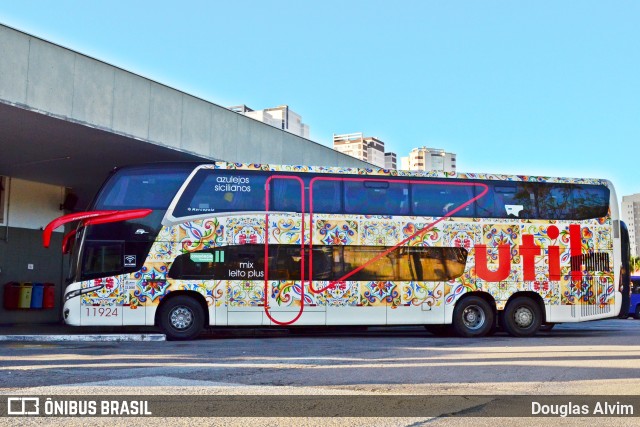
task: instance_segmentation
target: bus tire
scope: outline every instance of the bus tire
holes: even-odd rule
[[[495,323],[494,318],[494,314],[490,304],[481,297],[472,295],[463,299],[456,304],[453,315],[453,328],[457,335],[464,337],[481,337],[489,334]]]
[[[204,325],[204,311],[200,303],[192,297],[185,295],[180,295],[170,299],[165,303],[161,305],[158,319],[160,328],[166,334],[167,340],[190,340],[195,338],[202,332]]]
[[[530,298],[521,296],[509,301],[504,311],[503,320],[503,325],[506,331],[511,335],[515,337],[527,337],[535,335],[538,331],[542,323],[542,314],[541,309],[537,302]]]

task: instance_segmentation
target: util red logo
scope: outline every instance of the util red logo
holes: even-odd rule
[[[497,246],[498,254],[498,268],[494,271],[490,270],[488,266],[487,245],[475,245],[475,265],[476,273],[479,278],[489,282],[499,282],[507,279],[511,271],[511,246],[507,244],[501,244]],[[518,249],[521,258],[524,281],[536,281],[535,258],[542,255],[542,248],[535,243],[533,234],[522,234],[522,243]],[[550,281],[557,281],[561,280],[560,247],[556,245],[551,245],[547,248],[548,264],[548,277]],[[569,225],[569,242],[571,258],[582,255],[582,231],[580,225]],[[571,278],[577,280],[583,279],[580,263],[571,264]],[[557,239],[560,233],[557,227],[552,225],[548,227],[547,232],[548,237],[553,240]]]

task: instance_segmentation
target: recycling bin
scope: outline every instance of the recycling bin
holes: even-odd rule
[[[12,310],[18,308],[18,304],[20,293],[20,284],[17,282],[9,282],[4,285],[4,294],[3,305],[5,309]]]
[[[44,283],[43,292],[43,308],[48,309],[55,308],[55,285],[52,283]]]
[[[32,288],[31,297],[30,308],[35,309],[41,309],[43,306],[43,299],[44,285],[41,283],[33,283]]]
[[[19,287],[19,291],[18,308],[24,308],[28,309],[31,305],[32,289],[32,283],[29,282],[25,283],[20,283]]]

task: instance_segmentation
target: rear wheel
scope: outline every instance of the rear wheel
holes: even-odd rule
[[[489,304],[483,298],[476,296],[470,296],[463,299],[456,304],[453,315],[453,328],[457,335],[464,337],[479,337],[484,336],[490,333],[495,323],[493,310]]]
[[[508,303],[504,311],[503,321],[503,325],[506,331],[511,335],[517,337],[525,337],[532,336],[537,333],[542,323],[542,315],[540,307],[535,301],[528,297],[516,297]]]
[[[179,295],[169,300],[160,307],[159,316],[159,326],[166,335],[168,340],[189,340],[195,338],[202,332],[204,324],[204,311],[200,303],[192,297],[185,295]]]

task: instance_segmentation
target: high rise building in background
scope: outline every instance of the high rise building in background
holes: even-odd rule
[[[639,231],[640,225],[640,193],[622,197],[621,214],[621,218],[626,224],[628,228],[630,241],[631,256],[639,256],[638,249],[640,246],[640,235]]]
[[[396,154],[392,152],[385,153],[384,142],[375,137],[365,137],[360,131],[359,133],[337,134],[333,134],[333,148],[338,151],[356,158],[373,164],[381,168],[390,169],[395,169],[395,165]],[[394,167],[390,167],[389,165],[394,165]]]
[[[387,169],[397,169],[397,158],[396,153],[392,152],[385,152],[385,164],[384,168]]]
[[[442,149],[430,148],[422,146],[412,149],[408,157],[401,157],[401,169],[406,170],[431,171],[431,170],[447,172],[456,172],[456,154],[446,152]]]
[[[300,115],[294,112],[286,105],[260,110],[254,110],[244,105],[228,107],[231,110],[275,127],[307,139],[309,139],[309,126],[303,123]]]

